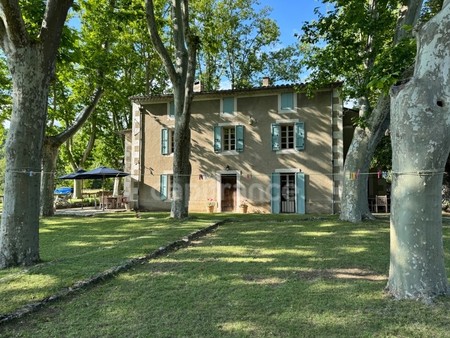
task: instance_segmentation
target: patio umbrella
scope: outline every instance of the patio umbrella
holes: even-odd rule
[[[81,173],[76,175],[75,179],[103,179],[107,178],[122,177],[127,176],[130,174],[110,168],[102,166],[95,169]]]
[[[85,173],[86,171],[82,169],[80,169],[75,172],[71,173],[58,177],[60,179],[77,179],[77,176],[82,173]]]
[[[79,169],[75,172],[74,172],[58,177],[58,179],[78,179],[78,175],[87,171],[83,169]],[[83,182],[81,182],[81,193],[83,193]],[[83,209],[83,206],[82,207]]]
[[[131,174],[127,173],[114,169],[102,166],[95,169],[78,174],[74,179],[101,179],[102,181],[102,202],[104,198],[103,193],[103,183],[105,178],[125,177]],[[103,210],[104,208],[104,203],[103,205]]]

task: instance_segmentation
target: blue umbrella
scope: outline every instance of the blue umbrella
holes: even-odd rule
[[[102,166],[95,169],[81,173],[76,175],[75,179],[101,179],[117,177],[122,177],[127,176],[130,174],[110,168]]]
[[[58,177],[60,179],[77,179],[77,176],[82,173],[85,173],[86,171],[82,169],[80,169],[75,172]]]
[[[105,178],[109,178],[122,177],[130,175],[131,174],[127,173],[107,167],[102,166],[95,169],[78,174],[73,178],[76,179],[101,179],[102,181],[102,202],[103,208],[104,210],[104,206],[103,199],[104,201],[103,190],[103,182]]]

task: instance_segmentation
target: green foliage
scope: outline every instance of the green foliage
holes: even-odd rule
[[[192,3],[193,31],[200,37],[201,45],[198,55],[198,76],[205,90],[216,90],[224,79],[228,80],[233,88],[244,88],[254,86],[259,86],[263,76],[270,76],[273,81],[298,81],[300,74],[300,50],[293,46],[279,47],[280,42],[279,38],[280,32],[277,23],[269,17],[271,11],[269,7],[259,8],[260,2],[256,0],[241,0],[237,1],[221,0],[199,0]]]
[[[381,140],[376,149],[373,157],[371,163],[371,168],[375,168],[384,170],[384,171],[392,169],[392,152],[390,136],[384,136]]]
[[[73,16],[80,24],[75,35],[68,36],[68,40],[73,42],[70,49],[72,59],[68,62],[59,62],[57,80],[54,84],[53,91],[54,105],[50,105],[50,115],[49,124],[56,133],[70,126],[88,103],[95,88],[99,86],[104,87],[104,94],[88,122],[61,150],[58,166],[66,172],[71,171],[79,167],[90,168],[101,164],[121,169],[124,150],[123,145],[124,141],[120,132],[131,127],[131,108],[129,97],[137,94],[160,93],[165,90],[167,77],[151,46],[145,23],[142,2],[131,0],[104,0],[100,1],[85,0],[78,2],[78,10]],[[91,151],[89,144],[95,139],[95,144]]]
[[[332,5],[333,9],[324,14],[318,13],[318,20],[306,23],[303,27],[304,34],[300,38],[301,42],[310,46],[303,63],[311,72],[310,79],[316,87],[332,81],[344,80],[344,95],[352,98],[367,97],[372,106],[381,93],[386,93],[402,76],[405,70],[413,64],[415,53],[415,41],[412,37],[403,41],[394,47],[394,35],[398,14],[398,8],[402,4],[402,0],[384,0],[373,2],[365,1],[363,6],[360,1],[334,1],[322,0],[324,4]]]
[[[46,1],[42,0],[20,0],[19,3],[26,28],[30,36],[37,39],[41,29],[42,19],[44,16],[46,5]]]

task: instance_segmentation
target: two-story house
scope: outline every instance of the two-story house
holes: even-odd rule
[[[311,98],[298,85],[269,86],[267,82],[258,88],[195,93],[192,106],[191,125],[191,161],[192,169],[189,212],[205,212],[210,201],[215,205],[215,212],[239,212],[239,206],[244,203],[248,204],[248,212],[273,213],[335,213],[339,211],[343,160],[343,136],[342,115],[343,107],[338,83],[317,91]],[[131,173],[125,184],[125,193],[133,207],[145,210],[170,210],[173,175],[172,167],[174,146],[173,137],[175,120],[174,119],[173,95],[132,96],[133,124],[127,135],[127,149],[125,159],[125,170]]]

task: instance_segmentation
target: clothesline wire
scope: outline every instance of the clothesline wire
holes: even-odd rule
[[[398,176],[404,175],[419,176],[432,176],[446,173],[443,169],[431,170],[408,171],[402,172],[395,172],[393,171],[389,172],[385,171],[369,172],[351,171],[353,172],[339,173],[320,172],[310,173],[301,171],[291,173],[299,173],[300,172],[308,176],[347,176],[354,179],[358,178],[361,176],[378,176],[378,178],[385,177],[387,173]],[[52,171],[46,172],[42,170],[32,170],[26,168],[22,169],[10,169],[9,172],[23,174],[30,176],[45,174],[56,175],[56,172]],[[254,177],[266,177],[271,174],[254,173],[250,171],[240,170],[230,170],[229,173],[234,175],[237,171],[241,176],[249,178]],[[178,176],[189,176],[194,177],[196,176],[201,178],[216,177],[217,173],[199,172],[189,174],[178,174]],[[148,168],[144,169],[149,173],[144,173],[143,176],[151,176],[174,175],[173,173],[164,172],[158,173]],[[290,173],[292,172],[274,172],[281,174]],[[227,173],[221,170],[219,174],[225,174]],[[142,176],[142,174],[137,175]]]

